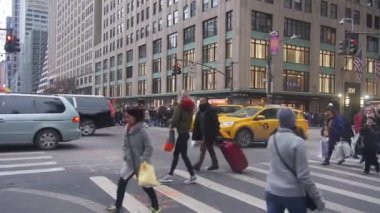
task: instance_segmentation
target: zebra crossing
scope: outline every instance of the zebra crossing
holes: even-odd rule
[[[0,178],[6,176],[11,176],[31,174],[57,172],[66,170],[62,167],[59,167],[57,162],[53,161],[53,157],[49,155],[44,152],[38,151],[34,151],[36,152],[30,151],[32,152],[20,152],[4,153],[0,153]]]
[[[214,172],[202,172],[198,174],[197,184],[193,185],[181,185],[182,181],[188,178],[188,172],[182,170],[178,170],[174,173],[179,183],[175,185],[162,185],[155,187],[160,197],[164,197],[180,204],[182,209],[187,212],[230,212],[232,207],[241,212],[266,212],[266,207],[265,196],[266,176],[269,172],[269,163],[264,162],[248,167],[243,174],[236,174],[226,170]],[[374,174],[367,176],[360,175],[360,164],[355,167],[330,165],[330,167],[325,167],[321,166],[319,161],[309,160],[309,165],[311,169],[311,174],[318,188],[324,196],[326,207],[326,212],[347,212],[351,213],[372,212],[377,212],[380,207],[380,175]],[[124,207],[130,212],[134,213],[141,212],[139,213],[150,212],[147,208],[148,203],[140,200],[142,199],[134,194],[137,192],[127,192]],[[109,177],[103,176],[97,176],[90,178],[95,185],[115,199],[117,185]],[[195,187],[199,193],[191,193],[188,187]],[[208,194],[217,195],[209,199],[204,199]],[[164,207],[163,212],[176,212]],[[248,208],[238,209],[242,205],[248,206]],[[220,203],[225,205],[215,205],[215,203]]]

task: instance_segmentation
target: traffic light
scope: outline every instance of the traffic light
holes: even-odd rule
[[[348,54],[351,55],[356,55],[357,51],[357,48],[358,44],[357,40],[353,39],[350,39],[349,41]]]
[[[172,72],[172,76],[179,75],[182,73],[181,70],[181,68],[179,64],[177,63],[176,63],[173,68]]]
[[[347,44],[347,40],[342,40],[344,41],[339,41],[338,46],[338,55],[344,55],[346,54]]]
[[[20,52],[20,42],[19,38],[18,38],[11,33],[8,33],[6,36],[6,43],[4,47],[4,50],[8,53]]]

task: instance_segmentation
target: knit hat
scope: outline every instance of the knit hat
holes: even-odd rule
[[[278,111],[277,115],[277,119],[278,117],[279,123],[281,128],[291,128],[295,126],[295,114],[292,109],[286,108],[282,108]]]

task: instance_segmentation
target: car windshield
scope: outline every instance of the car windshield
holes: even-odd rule
[[[218,114],[222,114],[223,112],[223,114],[236,112],[236,111],[240,109],[240,107],[234,106],[218,106],[217,109]]]
[[[237,117],[242,118],[247,117],[251,117],[257,113],[260,109],[261,108],[255,108],[252,107],[248,108],[244,108],[237,111],[233,113],[228,114],[228,117]]]

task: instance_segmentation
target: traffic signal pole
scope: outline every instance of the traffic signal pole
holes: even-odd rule
[[[205,64],[192,61],[181,59],[176,59],[175,66],[177,66],[177,63],[178,61],[183,62],[199,65],[203,67],[205,67],[211,69],[224,76],[226,76],[226,73],[219,70],[213,67],[206,65]],[[237,62],[231,62],[231,69],[232,69],[230,77],[230,100],[232,99],[233,91],[233,65],[239,63]]]

